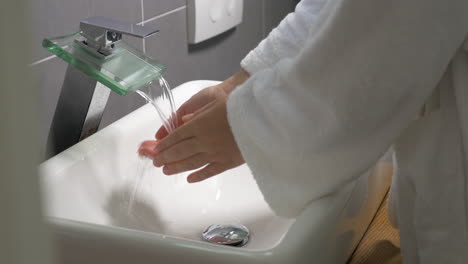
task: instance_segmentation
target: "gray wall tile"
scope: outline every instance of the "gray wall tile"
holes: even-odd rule
[[[42,38],[59,36],[79,31],[79,22],[88,16],[90,3],[88,1],[76,0],[35,0],[33,1],[29,1],[29,5],[32,25],[32,34],[31,45],[33,62],[51,55],[51,54],[41,47]]]
[[[40,96],[39,99],[40,114],[39,112],[40,122],[40,139],[41,145],[45,148],[47,138],[61,89],[67,67],[67,63],[58,58],[54,58],[39,64],[31,67],[34,79],[35,79]]]
[[[186,5],[186,0],[143,0],[144,12],[144,19],[146,20],[164,13]]]
[[[264,1],[264,13],[265,17],[264,18],[265,34],[267,35],[271,30],[275,28],[288,13],[292,12],[299,1],[295,0],[261,0]]]
[[[89,8],[90,8],[89,12],[91,16],[102,16],[111,18],[127,22],[133,23],[137,23],[141,22],[142,18],[141,4],[141,0],[87,0],[90,1]]]
[[[167,67],[167,72],[165,77],[172,86],[176,86],[185,79],[187,75],[191,75],[197,69],[191,69],[191,66],[189,66],[190,60],[188,52],[186,32],[186,11],[185,9],[153,21],[145,25],[157,27],[160,31],[157,36],[146,39],[146,51],[148,55],[159,61]]]

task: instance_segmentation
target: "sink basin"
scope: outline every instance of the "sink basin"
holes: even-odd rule
[[[252,176],[248,167],[244,165],[197,184],[186,184],[186,172],[172,177],[165,176],[159,168],[152,167],[150,160],[142,159],[137,156],[137,149],[142,140],[153,139],[155,131],[161,124],[152,105],[147,104],[95,134],[40,165],[40,179],[45,213],[52,231],[60,263],[114,263],[330,263],[344,263],[360,240],[388,189],[390,173],[386,162],[379,163],[337,193],[311,203],[303,213],[295,219],[288,219],[276,216],[266,203]],[[201,233],[207,225],[237,223],[247,226],[251,233],[250,241],[242,248],[211,244],[201,240]],[[173,89],[176,102],[179,105],[202,88],[219,83],[214,81],[192,81]]]

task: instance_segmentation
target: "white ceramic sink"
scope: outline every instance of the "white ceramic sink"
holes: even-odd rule
[[[241,166],[198,184],[188,184],[185,180],[186,174],[169,177],[164,175],[160,169],[152,167],[150,161],[140,159],[137,155],[137,148],[143,140],[152,139],[156,130],[161,124],[152,105],[144,106],[85,140],[40,165],[43,202],[56,243],[60,263],[113,263],[345,263],[361,238],[388,188],[389,175],[380,169],[387,164],[378,165],[338,193],[314,202],[296,219],[286,219],[279,217],[268,207],[247,166]],[[201,240],[201,233],[206,226],[215,224],[240,223],[248,227],[252,234],[249,243],[241,248],[209,244]],[[218,83],[211,81],[193,81],[173,89],[177,105],[179,105],[200,89]],[[138,177],[144,178],[130,210],[129,201]]]

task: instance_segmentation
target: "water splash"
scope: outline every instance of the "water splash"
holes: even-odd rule
[[[140,190],[140,187],[143,180],[150,166],[149,167],[150,162],[148,162],[145,158],[141,157],[138,161],[136,167],[135,174],[136,172],[136,177],[134,181],[132,191],[131,191],[128,203],[128,209],[127,213],[130,215],[132,212],[133,207],[135,203],[135,201],[137,194]]]

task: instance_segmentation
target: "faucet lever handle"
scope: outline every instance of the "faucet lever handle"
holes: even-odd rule
[[[80,28],[85,35],[91,36],[102,35],[108,31],[113,33],[130,35],[131,36],[142,38],[145,38],[159,32],[159,31],[146,26],[143,26],[111,19],[109,18],[96,16],[88,18],[80,22]]]
[[[114,43],[118,42],[122,39],[122,35],[124,34],[141,38],[145,38],[160,31],[151,28],[134,24],[119,21],[103,17],[91,17],[80,22],[81,35],[86,39],[85,44],[104,55],[108,55],[112,53],[114,49]]]

